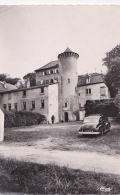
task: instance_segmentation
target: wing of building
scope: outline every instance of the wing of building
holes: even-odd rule
[[[90,73],[92,74],[80,75],[78,77],[78,90],[79,102],[81,107],[85,107],[84,106],[86,102],[86,100],[93,100],[108,99],[110,98],[110,94],[108,89],[104,81],[104,77],[102,73],[101,74],[97,73]]]
[[[3,110],[11,111],[12,109],[20,111],[24,110],[25,111],[38,112],[45,116],[47,122],[51,123],[53,118],[57,122],[63,121],[65,122],[79,120],[79,108],[84,106],[85,102],[89,99],[93,100],[100,99],[105,99],[109,98],[109,93],[107,88],[104,82],[103,75],[101,74],[95,73],[84,75],[77,75],[77,60],[79,57],[79,55],[67,48],[64,52],[58,55],[58,60],[49,62],[49,63],[36,70],[35,69],[36,75],[36,86],[30,88],[28,84],[27,87],[22,88],[18,88],[15,86],[10,87],[7,83],[5,88],[1,83],[0,94],[0,105]]]

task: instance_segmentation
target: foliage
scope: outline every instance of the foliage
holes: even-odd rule
[[[20,78],[12,78],[8,76],[9,75],[2,73],[4,74],[0,74],[0,81],[5,81],[7,83],[14,85],[17,83]]]
[[[3,74],[5,73],[1,74],[0,75],[0,81],[5,81],[5,80],[7,76],[7,74]]]
[[[119,113],[116,119],[117,122],[120,122],[120,115]]]
[[[0,178],[0,189],[2,193],[6,192],[6,191],[10,193],[11,192],[16,194],[20,193],[24,194],[101,194],[100,187],[102,186],[114,188],[112,190],[112,194],[119,194],[120,190],[120,180],[119,176],[114,175],[97,173],[93,172],[86,172],[79,170],[74,170],[64,167],[60,167],[52,165],[43,165],[32,163],[23,162],[19,162],[14,160],[10,160],[0,159],[0,173],[1,171]]]
[[[8,83],[14,85],[18,82],[20,78],[12,78],[10,77],[5,79],[6,83]]]
[[[118,108],[120,112],[120,90],[119,90],[117,95],[116,96],[114,100],[115,105],[118,107]]]
[[[45,116],[42,115],[38,113],[34,113],[25,111],[17,111],[11,110],[13,111],[4,111],[5,117],[5,128],[8,127],[26,126],[32,125],[39,124],[44,120],[45,120]]]
[[[106,57],[103,60],[103,65],[107,66],[108,70],[108,72],[105,77],[105,81],[110,91],[111,95],[111,97],[115,97],[118,91],[118,89],[120,85],[120,45],[117,45],[116,47],[109,52],[106,53]]]
[[[29,78],[30,80],[30,86],[35,86],[36,84],[36,73],[29,73],[22,78],[25,79]]]
[[[85,106],[86,115],[97,114],[103,114],[109,117],[113,117],[117,116],[118,112],[118,108],[115,106],[114,102],[112,102],[101,100],[91,101],[93,100],[87,100]]]

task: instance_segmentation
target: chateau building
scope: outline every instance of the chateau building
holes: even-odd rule
[[[84,106],[86,100],[107,99],[109,98],[109,94],[108,89],[103,80],[102,74],[95,73],[87,75],[83,75],[77,76],[77,60],[79,57],[78,53],[72,52],[68,47],[64,52],[58,55],[58,60],[52,61],[39,69],[35,70],[36,74],[36,86],[32,87],[27,86],[23,88],[18,88],[15,86],[10,87],[10,83],[8,89],[3,82],[0,85],[0,105],[1,109],[10,111],[14,109],[19,111],[24,110],[34,112],[38,112],[45,116],[47,121],[51,123],[51,116],[55,116],[55,122],[65,121],[64,122],[79,120],[79,109]]]
[[[104,79],[103,74],[96,73],[92,73],[90,74],[82,75],[78,76],[78,93],[80,106],[83,107],[85,104],[87,99],[88,100],[93,100],[108,99],[110,98],[110,94],[108,89],[105,83],[104,84]]]

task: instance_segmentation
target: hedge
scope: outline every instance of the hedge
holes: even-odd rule
[[[120,113],[119,113],[116,119],[117,122],[120,122]]]
[[[42,121],[46,120],[45,116],[40,114],[41,113],[34,113],[26,111],[16,111],[12,110],[14,111],[4,111],[5,117],[5,125],[4,123],[5,128],[10,127],[25,126],[40,124]]]
[[[99,101],[99,100],[97,101],[87,100],[85,106],[86,115],[97,114],[103,114],[109,117],[116,117],[118,114],[118,107],[115,106],[114,102],[104,101]]]

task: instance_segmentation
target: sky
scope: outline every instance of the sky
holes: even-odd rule
[[[52,60],[56,60],[58,55],[64,51],[68,47],[74,52],[79,53],[78,66],[78,74],[84,74],[94,72],[105,72],[106,70],[105,66],[101,65],[103,64],[102,60],[105,56],[105,53],[109,51],[117,45],[120,44],[120,6],[118,5],[58,5],[28,5],[6,6],[0,5],[0,73],[6,73],[13,77],[19,77],[21,78],[28,73],[32,72],[48,63]]]

